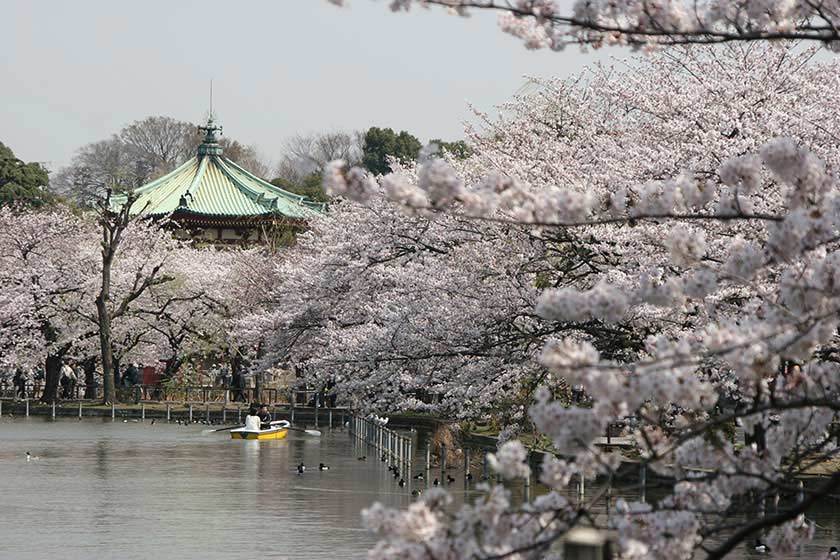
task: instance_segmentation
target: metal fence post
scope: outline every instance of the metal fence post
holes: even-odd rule
[[[78,413],[80,420],[82,417],[82,401],[80,400],[78,404]]]
[[[333,413],[332,409],[329,409],[328,417],[329,427],[331,430],[333,426],[333,419],[332,417]]]
[[[29,417],[30,413],[29,399],[28,396],[25,400],[25,405],[26,409],[25,414],[26,417]]]
[[[289,394],[290,417],[290,423],[294,424],[295,408],[295,396],[294,392],[290,387]]]
[[[171,418],[171,405],[168,403],[167,402],[166,409],[166,418],[167,422],[170,422]]]
[[[413,440],[409,439],[407,443],[408,449],[408,461],[407,465],[409,473],[410,475],[411,468],[413,465]]]
[[[141,404],[141,421],[145,421],[145,404]]]
[[[226,409],[224,405],[223,404],[222,413],[222,423],[226,423]]]
[[[319,395],[315,394],[315,415],[314,420],[316,430],[318,427],[318,422],[319,402],[318,396]]]
[[[578,497],[580,502],[584,501],[585,493],[585,480],[583,474],[579,472],[578,481]]]
[[[468,476],[470,473],[470,450],[465,448],[464,453],[464,457],[465,485],[467,482],[469,477]]]
[[[56,403],[53,399],[52,403],[51,414],[52,419],[55,420],[56,416]]]
[[[193,406],[190,402],[189,407],[189,422],[192,423],[193,421]]]
[[[640,468],[640,500],[642,503],[646,502],[646,463],[641,463]]]
[[[530,474],[526,475],[524,480],[525,498],[526,502],[530,500],[530,493],[531,485]],[[530,452],[526,452],[526,464],[530,465]]]
[[[111,414],[112,422],[115,418],[115,404],[113,403],[111,403]]]

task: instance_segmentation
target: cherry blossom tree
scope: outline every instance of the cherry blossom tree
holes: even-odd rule
[[[536,292],[526,279],[536,276],[526,259],[540,252],[542,243],[535,241],[529,249],[527,236],[510,235],[501,228],[480,226],[442,216],[437,220],[406,216],[387,203],[377,202],[366,208],[346,201],[334,207],[329,217],[311,222],[312,232],[305,234],[277,265],[278,284],[269,292],[268,313],[244,318],[244,328],[251,339],[267,338],[264,355],[269,362],[288,360],[311,374],[310,380],[321,386],[330,376],[339,383],[338,392],[370,407],[395,410],[406,406],[474,416],[476,410],[493,402],[491,395],[511,392],[519,385],[516,363],[530,363],[544,336],[532,313]],[[515,277],[508,277],[506,270],[485,265],[479,256],[491,251],[505,251],[511,258],[504,263],[511,270],[520,267]],[[471,371],[473,383],[464,382]],[[426,397],[438,395],[438,403]],[[532,374],[520,372],[523,379]]]
[[[546,244],[553,239],[572,256],[570,268],[548,251],[538,258],[553,264],[533,281],[535,320],[557,329],[548,332],[532,371],[542,371],[525,422],[549,439],[551,450],[538,472],[550,493],[517,508],[504,488],[493,487],[477,502],[452,513],[445,492],[431,492],[403,513],[375,505],[364,514],[370,527],[384,534],[372,557],[459,558],[543,557],[571,526],[582,523],[602,525],[585,507],[569,503],[562,493],[572,476],[619,478],[621,458],[602,451],[594,444],[611,423],[626,423],[645,466],[675,482],[671,494],[655,503],[621,501],[606,525],[618,532],[621,558],[722,558],[747,538],[763,537],[775,551],[790,551],[815,531],[803,514],[819,498],[838,489],[840,474],[832,474],[796,499],[797,478],[836,457],[830,426],[838,411],[836,255],[838,223],[837,155],[834,147],[840,122],[823,99],[837,95],[837,65],[809,63],[810,50],[742,46],[719,50],[666,51],[622,70],[599,68],[573,81],[545,81],[538,93],[506,104],[499,120],[484,118],[484,128],[469,131],[475,155],[464,162],[428,158],[415,170],[401,170],[378,180],[336,161],[324,173],[327,191],[365,204],[376,214],[387,197],[420,223],[470,223],[475,228],[503,227]],[[347,342],[369,350],[372,338],[388,345],[404,316],[429,316],[422,304],[442,307],[450,303],[425,294],[406,311],[389,299],[363,302],[359,340],[324,338],[328,355],[347,354]],[[356,278],[368,269],[369,253],[346,236],[341,261],[334,254],[315,268],[326,282],[344,268],[357,267]],[[506,478],[520,478],[530,472],[523,444],[515,440],[501,446],[491,463]],[[592,324],[644,334],[642,345],[625,344],[615,353],[585,327]],[[490,270],[501,270],[527,254],[493,248],[471,256]],[[469,273],[478,263],[454,265],[490,311],[501,298],[483,293]],[[583,385],[592,405],[571,405],[558,390],[565,384]],[[464,332],[456,327],[421,323],[423,329],[458,342]],[[729,434],[734,422],[743,424],[747,445],[741,448]],[[427,258],[428,276],[458,277]],[[419,273],[402,263],[406,277],[398,279],[410,292]],[[765,502],[782,497],[776,512],[766,514]],[[326,290],[320,293],[324,309],[333,309]]]
[[[166,272],[174,281],[150,287],[126,319],[127,332],[146,333],[140,346],[146,355],[165,361],[164,378],[171,379],[189,358],[226,354],[235,345],[231,338],[231,324],[249,310],[249,303],[253,302],[245,285],[256,280],[262,270],[268,267],[267,255],[259,249],[234,249],[219,251],[212,248],[198,249],[184,245],[168,258]]]
[[[105,205],[98,212],[76,215],[59,206],[43,212],[6,207],[0,211],[0,368],[45,369],[47,382],[41,398],[47,403],[58,399],[57,388],[62,360],[70,358],[83,363],[90,382],[98,358],[103,370],[106,402],[116,398],[114,369],[129,360],[150,364],[166,361],[166,375],[172,375],[186,359],[224,353],[236,345],[230,335],[233,322],[265,293],[264,286],[273,283],[262,271],[270,270],[268,253],[257,249],[221,251],[211,248],[200,248],[174,239],[164,223],[133,218],[125,205],[116,211]]]
[[[64,210],[28,211],[8,207],[0,209],[0,312],[0,367],[33,369],[43,367],[46,377],[42,400],[48,402],[55,401],[62,360],[80,340],[90,336],[79,314],[79,310],[85,306],[88,293],[85,289],[87,280],[96,268],[95,253],[91,250],[92,230],[91,225]]]

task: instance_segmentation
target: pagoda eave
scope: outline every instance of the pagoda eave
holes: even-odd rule
[[[261,215],[243,216],[217,215],[201,214],[190,212],[177,211],[167,216],[162,215],[154,216],[149,216],[157,219],[166,217],[168,221],[172,222],[182,227],[210,227],[214,228],[221,227],[233,228],[263,226],[283,226],[306,227],[306,219],[292,218],[279,214],[270,213]]]

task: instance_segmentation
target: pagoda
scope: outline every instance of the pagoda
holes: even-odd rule
[[[211,112],[206,126],[199,127],[205,137],[197,149],[197,154],[169,173],[135,190],[136,199],[131,208],[131,214],[167,220],[177,236],[217,245],[266,243],[286,234],[292,234],[303,229],[307,221],[325,210],[325,205],[282,189],[256,176],[224,156],[217,135],[222,133],[222,127],[216,125]],[[128,197],[124,195],[111,199],[116,207],[124,205]]]

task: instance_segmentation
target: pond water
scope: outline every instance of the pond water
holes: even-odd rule
[[[408,487],[400,489],[384,464],[373,457],[361,462],[356,457],[372,452],[359,447],[345,430],[324,430],[321,439],[292,433],[285,441],[231,441],[226,433],[208,434],[199,426],[92,419],[55,421],[36,418],[0,420],[0,494],[3,498],[3,512],[0,516],[0,558],[21,559],[59,558],[182,559],[260,558],[361,559],[377,539],[362,528],[359,511],[377,500],[393,507],[406,507],[413,501]],[[840,541],[840,511],[831,503],[808,515],[819,524],[816,541],[795,558],[821,558],[832,544]],[[462,475],[455,475],[458,481],[451,486],[458,500],[472,497],[464,491]],[[731,556],[737,559],[757,557],[746,546]],[[302,461],[309,468],[299,477],[294,467]],[[323,461],[331,469],[320,473],[316,466]],[[40,459],[26,462],[26,450]]]

